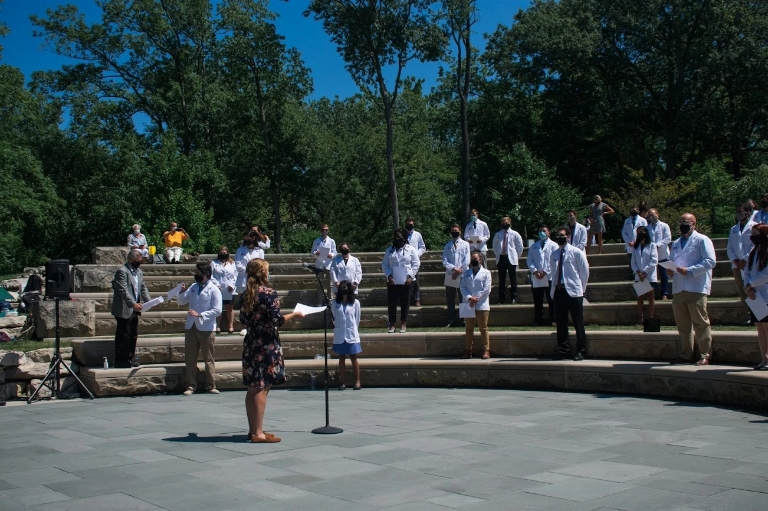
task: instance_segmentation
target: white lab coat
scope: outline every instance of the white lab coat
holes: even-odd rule
[[[756,256],[752,265],[747,264],[747,265],[743,271],[744,286],[750,285],[755,289],[756,299],[761,299],[766,303],[768,303],[768,264],[762,270],[758,270],[758,260]]]
[[[454,249],[454,241],[453,239],[444,246],[442,258],[442,263],[447,272],[451,272],[454,268],[459,268],[462,272],[469,267],[470,257],[470,244],[461,239],[456,239],[456,246]]]
[[[264,250],[257,246],[250,250],[246,245],[242,245],[236,250],[235,260],[235,264],[238,274],[236,282],[236,290],[239,293],[245,290],[247,282],[246,268],[250,260],[255,259],[264,259]]]
[[[523,250],[523,246],[522,237],[515,231],[510,228],[510,229],[506,231],[502,229],[495,234],[492,244],[497,264],[499,262],[504,242],[505,233],[506,233],[507,243],[507,255],[511,265],[518,265],[519,258],[522,254]]]
[[[649,242],[649,244],[641,247],[639,246],[635,248],[632,254],[631,265],[632,272],[640,271],[646,273],[646,281],[653,283],[657,282],[657,277],[658,251],[655,244]],[[636,283],[640,280],[637,274],[634,274]]]
[[[589,274],[589,268],[586,253],[569,244],[564,245],[564,246],[553,251],[550,257],[550,265],[552,272],[553,283],[550,295],[554,299],[556,287],[559,283],[559,279],[560,255],[561,251],[565,251],[563,258],[563,281],[566,290],[571,297],[575,298],[584,296],[586,290]]]
[[[487,242],[491,236],[487,223],[479,219],[474,222],[470,221],[465,228],[464,233],[464,239],[469,242],[472,250],[477,249],[484,253],[487,252]],[[480,242],[478,243],[469,240],[470,238],[474,239],[476,237],[480,237]]]
[[[753,244],[750,238],[752,227],[757,224],[750,220],[742,227],[739,222],[731,228],[729,235],[727,245],[727,252],[728,260],[731,261],[731,268],[736,270],[737,266],[733,262],[734,259],[739,259],[746,260],[753,246]]]
[[[571,231],[571,239],[570,244],[583,251],[585,251],[588,237],[588,232],[587,228],[583,225],[577,222],[574,226],[566,225]]]
[[[385,279],[393,275],[393,268],[396,266],[405,266],[407,275],[414,279],[419,270],[420,262],[416,250],[410,245],[406,243],[402,249],[397,249],[393,246],[389,247],[385,252],[382,263],[382,267],[385,277]]]
[[[636,215],[634,225],[632,215],[625,220],[622,230],[622,238],[625,243],[626,254],[631,254],[634,249],[627,244],[636,240],[636,229],[640,226],[647,226],[647,221],[639,215]]]
[[[535,242],[528,250],[527,263],[531,276],[531,280],[533,288],[544,287],[548,287],[552,279],[551,266],[551,254],[558,249],[558,245],[550,239],[543,240],[545,241],[540,240]],[[546,275],[541,279],[537,279],[534,274],[536,271],[543,271]]]
[[[217,282],[221,292],[223,300],[231,300],[234,292],[236,292],[236,287],[238,272],[235,264],[233,263],[224,264],[217,259],[216,259],[211,262],[212,270],[212,278]],[[233,291],[229,290],[230,285],[233,289]]]
[[[330,269],[330,273],[334,291],[338,291],[338,284],[343,281],[347,280],[359,286],[362,278],[362,269],[361,264],[356,256],[349,255],[348,261],[344,262],[344,255],[338,254],[333,260]],[[355,294],[358,294],[358,290],[355,288]]]
[[[686,291],[697,293],[703,293],[709,295],[711,291],[712,271],[716,263],[716,255],[712,241],[706,236],[694,230],[682,248],[680,237],[673,243],[669,259],[679,266],[687,268],[689,273],[685,276],[675,271],[673,279],[673,292]]]
[[[189,309],[194,310],[200,315],[196,317],[187,314],[185,329],[190,330],[194,324],[200,331],[216,331],[216,319],[221,315],[222,309],[222,296],[217,284],[214,280],[209,280],[204,287],[196,283],[178,296],[178,304],[181,305],[189,304]]]
[[[669,257],[669,246],[672,240],[670,228],[668,224],[658,220],[655,225],[650,222],[647,226],[651,241],[657,246],[658,261],[666,261]]]
[[[331,309],[334,321],[334,327],[333,344],[341,344],[345,342],[352,344],[356,344],[360,343],[360,338],[358,328],[360,321],[361,313],[360,300],[355,300],[354,304],[346,305],[338,303],[335,299],[331,301]]]
[[[479,299],[474,308],[479,311],[490,310],[490,303],[489,298],[491,290],[492,280],[490,271],[481,266],[475,275],[471,267],[464,272],[461,278],[460,290],[466,304],[470,297],[476,297]]]
[[[426,247],[422,236],[417,230],[411,231],[406,239],[411,246],[417,250],[418,257],[421,257],[426,250]]]
[[[321,247],[329,248],[330,250],[329,255],[332,257],[328,258],[326,257],[317,261],[315,266],[319,269],[329,270],[332,260],[336,255],[336,242],[328,236],[324,241],[322,237],[319,237],[314,240],[311,251],[310,253],[314,256],[316,251]]]

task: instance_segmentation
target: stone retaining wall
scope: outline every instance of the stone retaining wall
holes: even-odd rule
[[[54,351],[52,347],[25,352],[17,351],[0,351],[0,401],[20,398],[25,399],[38,387],[49,370],[50,362]],[[68,372],[62,366],[61,371],[62,376],[61,383],[62,389],[67,389],[75,380],[66,376]],[[72,356],[72,348],[61,348],[61,357],[66,361],[70,361]],[[51,392],[44,388],[39,395],[43,397],[49,397]],[[77,388],[73,387],[74,392],[77,392]]]

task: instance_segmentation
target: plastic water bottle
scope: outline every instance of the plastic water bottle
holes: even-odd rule
[[[315,360],[322,360],[322,358],[323,358],[321,354],[316,354],[314,357]]]
[[[103,369],[107,370],[109,367],[108,359],[107,357],[103,357]]]
[[[315,373],[310,373],[310,390],[316,390],[317,388],[317,379],[316,381],[317,374]]]

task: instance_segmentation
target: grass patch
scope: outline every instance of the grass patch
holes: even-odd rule
[[[30,351],[45,348],[53,348],[56,342],[52,340],[41,341],[21,340],[19,341],[12,341],[4,343],[0,343],[0,351]],[[71,347],[71,343],[67,341],[62,340],[60,344],[61,348]]]

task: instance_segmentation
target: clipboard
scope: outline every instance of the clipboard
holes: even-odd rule
[[[401,265],[392,267],[392,271],[393,269],[392,277],[396,285],[400,285],[405,284],[408,276],[406,267]]]

